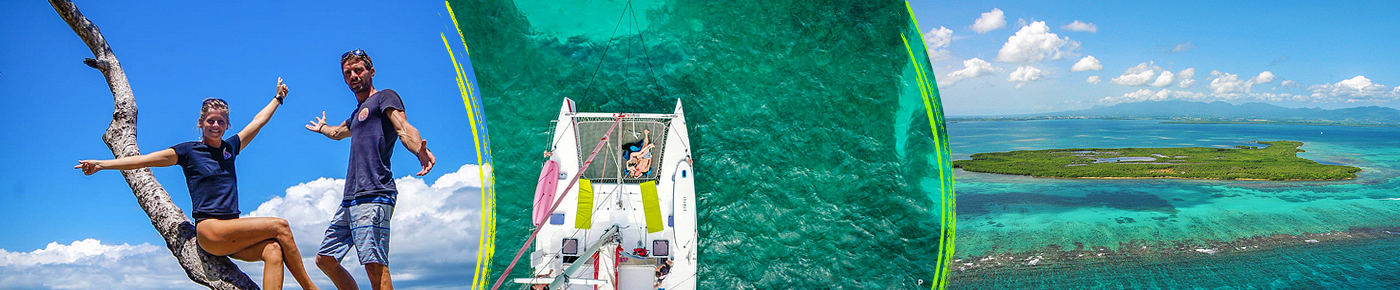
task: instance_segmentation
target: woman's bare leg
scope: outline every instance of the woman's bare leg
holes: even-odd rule
[[[245,261],[264,261],[263,288],[269,290],[278,290],[282,289],[283,279],[283,252],[278,242],[273,239],[269,239],[254,245],[231,255],[233,258]]]
[[[270,217],[255,217],[226,220],[208,219],[201,222],[196,226],[199,246],[205,251],[218,256],[234,254],[269,239],[275,240],[280,248],[282,255],[282,262],[291,273],[293,277],[303,289],[318,289],[311,281],[305,270],[301,257],[286,219]]]

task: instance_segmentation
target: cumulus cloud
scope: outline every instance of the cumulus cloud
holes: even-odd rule
[[[1250,81],[1255,84],[1260,84],[1271,83],[1275,79],[1275,75],[1274,75],[1269,71],[1264,71]]]
[[[1241,79],[1237,74],[1231,74],[1213,70],[1210,74],[1215,77],[1208,86],[1214,94],[1220,95],[1241,94],[1250,94],[1254,85],[1258,84],[1269,83],[1275,80],[1276,76],[1268,71],[1262,72],[1255,77],[1247,79]],[[1237,95],[1225,97],[1241,97]]]
[[[1351,103],[1374,102],[1387,102],[1400,99],[1400,88],[1393,88],[1375,83],[1363,76],[1359,76],[1333,83],[1314,85],[1307,87],[1311,94],[1252,92],[1251,87],[1257,84],[1271,82],[1277,78],[1270,71],[1251,78],[1243,79],[1238,75],[1216,71],[1211,71],[1210,75],[1215,78],[1209,83],[1210,92],[1206,93],[1165,89],[1159,90],[1142,89],[1119,96],[1104,97],[1098,102],[1111,104],[1116,103],[1170,100],[1211,101],[1252,101],[1275,102],[1312,102],[1333,103],[1342,102]],[[1283,80],[1279,87],[1296,88],[1303,85],[1291,80]],[[1188,73],[1184,70],[1177,77]]]
[[[1310,86],[1308,89],[1313,92],[1312,97],[1326,101],[1349,102],[1372,101],[1388,101],[1400,98],[1400,89],[1392,90],[1388,91],[1386,86],[1374,83],[1370,79],[1359,75],[1350,79],[1340,81],[1336,83],[1323,84]]]
[[[946,49],[950,44],[952,39],[952,31],[943,26],[938,29],[932,29],[923,34],[926,48],[930,61],[936,61],[951,58],[951,52]]]
[[[1157,71],[1164,71],[1162,68],[1154,65],[1150,62],[1145,62],[1137,65],[1126,70],[1124,74],[1118,77],[1111,79],[1112,83],[1129,86],[1141,86],[1147,84],[1152,81],[1157,74]]]
[[[1016,88],[1020,88],[1030,82],[1040,79],[1046,72],[1031,66],[1023,66],[1016,69],[1016,70],[1009,74],[1007,81],[1012,82],[1018,82]]]
[[[1196,101],[1208,100],[1210,96],[1202,93],[1187,91],[1177,91],[1166,89],[1155,91],[1147,89],[1141,89],[1137,91],[1128,93],[1121,96],[1115,97],[1106,97],[1100,100],[1101,103],[1106,103],[1111,104],[1150,101],[1159,101],[1177,99]]]
[[[477,250],[481,211],[481,184],[477,165],[468,164],[461,167],[455,172],[444,175],[430,186],[421,178],[407,176],[395,180],[399,193],[392,220],[390,264],[394,266],[394,280],[418,280],[463,282],[470,283],[470,276],[464,273],[473,273]],[[344,179],[322,178],[287,188],[284,196],[275,197],[263,203],[247,216],[273,216],[287,219],[298,239],[298,246],[309,265],[318,249],[330,220],[342,199]],[[359,279],[366,279],[361,271],[353,271],[359,267],[357,254],[349,253],[342,262]],[[261,275],[262,263],[239,263],[246,273]]]
[[[1148,89],[1141,89],[1137,91],[1117,96],[1106,97],[1099,100],[1100,103],[1112,104],[1148,101],[1180,100],[1195,101],[1253,101],[1276,102],[1299,102],[1316,101],[1315,99],[1305,95],[1301,95],[1285,93],[1280,94],[1270,93],[1242,93],[1220,94],[1211,94],[1189,91],[1180,91],[1165,89],[1155,91]]]
[[[1014,35],[1009,37],[1008,40],[998,52],[997,60],[1004,62],[1027,63],[1037,63],[1047,59],[1056,60],[1072,53],[1080,44],[1067,38],[1060,38],[1057,34],[1049,32],[1049,27],[1042,21],[1037,21],[1023,27]]]
[[[1250,92],[1252,84],[1250,80],[1241,80],[1238,75],[1225,73],[1217,71],[1212,71],[1210,75],[1218,77],[1208,85],[1214,94],[1229,94],[1246,93]]]
[[[973,58],[963,62],[964,68],[948,74],[946,79],[949,85],[950,85],[962,79],[977,77],[991,74],[1003,70],[1000,68],[994,67],[989,63],[978,58]]]
[[[1078,61],[1072,66],[1071,71],[1103,70],[1102,64],[1097,59],[1090,55],[1085,57]]]
[[[1091,76],[1087,78],[1086,82],[1093,84],[1097,84],[1098,83],[1102,80],[1100,76],[1094,75],[1096,76]]]
[[[1156,87],[1163,87],[1170,86],[1174,81],[1174,74],[1169,71],[1162,71],[1158,78],[1149,85]]]
[[[432,288],[450,287],[470,283],[475,263],[481,220],[481,173],[489,178],[490,170],[483,172],[475,165],[467,164],[452,173],[446,174],[429,186],[425,180],[411,176],[395,179],[399,193],[392,221],[390,262],[394,272],[394,280]],[[92,239],[65,244],[51,243],[46,248],[28,252],[9,252],[0,248],[0,289],[47,288],[92,289],[188,289],[197,285],[190,281],[166,248],[148,244],[134,245],[108,245]],[[322,178],[289,187],[283,196],[272,197],[245,217],[275,216],[287,219],[292,228],[305,264],[316,283],[324,287],[331,282],[315,268],[313,260],[328,224],[342,198],[344,179]],[[358,281],[368,281],[355,253],[349,253],[342,262]],[[260,284],[263,264],[238,261],[239,268]],[[286,285],[296,285],[288,274],[284,278]]]
[[[982,12],[980,17],[976,19],[972,27],[972,30],[978,33],[983,33],[1000,28],[1005,27],[1006,23],[1004,14],[1002,10],[995,8],[989,12],[983,13]]]
[[[1182,70],[1176,74],[1176,77],[1179,81],[1179,88],[1188,88],[1192,86],[1196,81],[1193,77],[1197,70],[1193,68],[1188,68],[1183,70]]]
[[[60,289],[186,289],[197,285],[190,282],[179,265],[166,248],[145,243],[137,245],[123,244],[105,244],[95,239],[86,239],[66,244],[51,242],[45,248],[27,252],[11,252],[0,248],[0,289],[33,289],[37,288]]]
[[[1091,32],[1097,32],[1097,27],[1095,24],[1082,22],[1078,20],[1076,20],[1069,24],[1060,27],[1061,29],[1070,31]]]

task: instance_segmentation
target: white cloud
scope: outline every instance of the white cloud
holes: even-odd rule
[[[123,244],[119,245],[105,244],[95,239],[86,239],[65,245],[53,241],[44,248],[28,252],[10,252],[0,248],[0,289],[46,288],[51,289],[186,289],[197,285],[189,281],[182,269],[165,247],[143,243],[138,245]]]
[[[1188,88],[1192,86],[1196,81],[1193,77],[1197,70],[1193,68],[1188,68],[1183,70],[1182,70],[1176,74],[1176,77],[1179,81],[1179,88]]]
[[[1009,74],[1007,81],[1012,82],[1018,82],[1016,88],[1020,88],[1026,84],[1037,80],[1047,73],[1041,70],[1031,66],[1023,66],[1016,69],[1016,70]]]
[[[950,44],[952,39],[952,31],[943,26],[938,29],[933,29],[923,34],[926,48],[930,61],[936,61],[951,58],[951,52],[946,49]]]
[[[1049,27],[1042,21],[1037,21],[1023,27],[1014,35],[1009,37],[1007,41],[998,53],[997,60],[1004,62],[1027,63],[1037,63],[1047,59],[1056,60],[1071,54],[1080,44],[1067,38],[1060,38],[1057,34],[1049,32]]]
[[[1304,87],[1304,85],[1296,81],[1292,80],[1285,80],[1281,82],[1280,86],[1285,87]]]
[[[1129,86],[1141,86],[1149,83],[1157,75],[1156,71],[1164,70],[1162,68],[1154,65],[1150,62],[1145,62],[1126,70],[1124,74],[1118,77],[1111,79],[1112,83]]]
[[[1174,81],[1174,74],[1169,71],[1162,71],[1158,78],[1154,82],[1148,85],[1156,87],[1163,87],[1170,86]]]
[[[1163,49],[1165,53],[1170,54],[1187,51],[1196,48],[1196,45],[1189,41],[1188,42],[1180,43],[1173,45],[1170,49],[1164,48]]]
[[[1101,77],[1096,75],[1095,76],[1091,76],[1087,78],[1086,82],[1093,84],[1096,84],[1102,81]]]
[[[1254,84],[1260,84],[1271,83],[1275,79],[1275,75],[1274,75],[1269,71],[1264,71],[1250,81]]]
[[[437,288],[469,284],[476,257],[481,213],[481,181],[477,166],[468,164],[428,185],[425,180],[411,176],[395,179],[399,193],[392,221],[390,264],[394,267],[395,281],[413,281],[422,287]],[[166,248],[149,244],[133,245],[105,245],[96,240],[88,239],[67,245],[52,243],[45,248],[29,252],[9,252],[0,248],[0,289],[33,288],[107,289],[187,289],[198,286],[189,280]],[[309,273],[318,286],[327,287],[332,284],[316,267],[313,261],[331,217],[341,201],[344,179],[322,178],[288,188],[283,196],[274,197],[259,206],[246,217],[273,216],[288,219]],[[349,253],[342,262],[358,281],[368,281],[355,253]],[[261,285],[263,264],[238,261],[240,269]],[[286,274],[283,282],[295,286],[294,279]]]
[[[1328,101],[1349,102],[1372,101],[1385,101],[1394,100],[1400,97],[1400,89],[1393,90],[1388,92],[1386,86],[1373,83],[1370,79],[1359,75],[1355,77],[1335,83],[1310,86],[1308,89],[1314,92],[1312,97]]]
[[[1130,86],[1140,86],[1146,84],[1156,74],[1152,71],[1144,71],[1136,73],[1126,73],[1118,77],[1111,79],[1112,83]]]
[[[461,167],[455,172],[444,175],[430,186],[421,178],[406,176],[395,180],[399,192],[392,219],[390,264],[394,266],[395,280],[447,280],[462,281],[464,273],[473,273],[477,250],[481,211],[481,184],[476,165],[468,164]],[[311,259],[316,254],[325,231],[342,198],[344,179],[322,178],[287,188],[285,196],[275,197],[263,203],[247,216],[273,216],[287,219],[298,239],[298,247],[312,271],[317,271]],[[355,253],[349,253],[342,262],[361,281],[365,281]],[[240,263],[240,267],[251,275],[261,275],[262,263]],[[465,275],[467,282],[471,275]]]
[[[1209,86],[1213,93],[1221,97],[1232,98],[1241,98],[1246,96],[1240,94],[1251,94],[1252,86],[1258,84],[1269,83],[1275,80],[1277,77],[1268,71],[1261,72],[1258,76],[1247,79],[1242,79],[1237,75],[1213,70],[1210,74],[1216,78],[1212,80]],[[1276,98],[1276,96],[1257,96],[1265,99]]]
[[[1251,89],[1252,84],[1251,80],[1241,80],[1238,75],[1225,73],[1217,71],[1212,71],[1212,75],[1217,77],[1208,85],[1214,94],[1228,94],[1249,93]]]
[[[1076,20],[1069,24],[1059,27],[1062,29],[1070,31],[1091,32],[1097,32],[1097,27],[1095,24],[1082,22],[1078,20]]]
[[[1100,100],[1101,103],[1106,103],[1110,104],[1149,101],[1158,101],[1178,99],[1196,101],[1202,101],[1211,98],[1208,95],[1196,92],[1184,91],[1174,91],[1169,89],[1165,89],[1154,91],[1147,89],[1140,89],[1140,90],[1128,93],[1118,97],[1106,97]]]
[[[982,13],[980,17],[976,19],[972,27],[972,30],[979,33],[983,33],[1000,28],[1005,27],[1006,23],[1004,14],[1002,10],[995,8],[989,12]]]
[[[1071,71],[1103,70],[1102,64],[1097,59],[1090,55],[1085,57],[1078,61],[1072,66]]]
[[[1116,103],[1171,100],[1214,101],[1312,102],[1331,103],[1344,102],[1348,103],[1385,102],[1400,100],[1400,88],[1393,88],[1375,83],[1363,76],[1358,76],[1335,83],[1309,86],[1310,94],[1252,92],[1251,88],[1254,84],[1271,82],[1277,78],[1268,71],[1252,78],[1242,80],[1239,75],[1215,71],[1211,71],[1210,75],[1215,77],[1209,84],[1211,92],[1205,93],[1165,89],[1159,90],[1142,89],[1119,96],[1104,97],[1098,102],[1111,104]],[[1284,80],[1279,87],[1301,87],[1296,81]],[[1186,75],[1186,70],[1176,76]]]
[[[992,74],[992,73],[1001,71],[1001,68],[994,67],[989,63],[978,58],[973,58],[963,62],[964,68],[948,74],[946,79],[949,86],[950,85],[962,79],[970,78]]]

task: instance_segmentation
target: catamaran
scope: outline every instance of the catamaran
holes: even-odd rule
[[[689,140],[681,102],[677,101],[674,112],[669,114],[577,112],[574,101],[565,98],[553,129],[550,157],[543,165],[535,196],[532,218],[534,248],[529,257],[532,277],[513,279],[515,283],[528,285],[533,289],[696,289],[698,254],[695,189]]]

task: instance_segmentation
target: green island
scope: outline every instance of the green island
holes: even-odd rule
[[[1119,148],[1115,149],[1087,148],[1031,150],[972,154],[970,160],[953,160],[953,167],[975,172],[1065,178],[1168,178],[1246,180],[1340,180],[1357,178],[1355,173],[1361,171],[1359,167],[1320,164],[1314,161],[1297,157],[1303,142],[1293,141],[1255,141],[1263,146],[1236,146],[1232,148],[1197,147],[1171,148]]]

